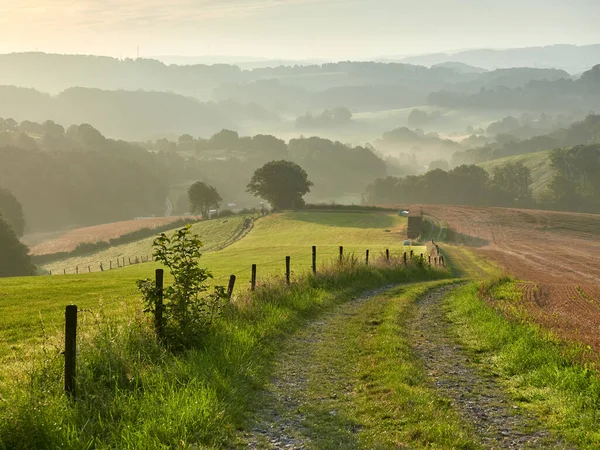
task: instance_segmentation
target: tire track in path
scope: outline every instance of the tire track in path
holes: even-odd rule
[[[270,385],[259,396],[259,407],[255,414],[254,423],[250,431],[245,433],[237,444],[237,448],[264,449],[292,449],[296,450],[316,448],[310,437],[306,424],[306,417],[301,408],[309,401],[307,394],[309,384],[314,377],[315,353],[318,347],[324,340],[327,329],[333,321],[341,318],[349,320],[357,315],[362,305],[394,286],[388,286],[370,291],[355,299],[342,305],[310,324],[287,343],[278,361]],[[348,395],[352,388],[349,381],[332,372],[328,365],[318,365],[318,376],[329,381],[333,380],[340,389],[334,396]],[[349,449],[355,447],[352,437],[350,437]]]
[[[492,449],[553,448],[567,448],[564,443],[556,440],[540,423],[539,419],[515,406],[506,392],[490,375],[484,375],[481,370],[472,363],[467,353],[457,343],[441,304],[444,296],[450,293],[457,286],[438,289],[427,294],[416,302],[407,326],[407,330],[417,352],[421,357],[428,374],[441,394],[451,400],[453,406],[466,421],[472,424],[484,447]]]

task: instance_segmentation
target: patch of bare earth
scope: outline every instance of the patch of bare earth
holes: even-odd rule
[[[475,252],[505,268],[513,276],[530,283],[530,287],[524,286],[525,295],[524,304],[527,311],[540,323],[550,328],[564,339],[577,341],[591,346],[596,350],[600,350],[600,336],[598,332],[600,325],[600,215],[505,208],[492,208],[440,205],[429,205],[422,207],[425,213],[446,223],[453,233],[455,241],[469,247]],[[479,244],[473,245],[474,240]]]

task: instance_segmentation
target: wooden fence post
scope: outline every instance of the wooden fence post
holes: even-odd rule
[[[50,268],[49,273],[50,277],[52,275],[52,271]]]
[[[76,343],[77,321],[77,305],[68,305],[65,309],[65,348],[64,352],[65,358],[65,364],[64,383],[65,392],[72,398],[74,398],[76,393]]]
[[[122,267],[125,267],[125,257],[122,257]]]
[[[317,248],[316,246],[312,246],[312,270],[314,275],[316,275],[317,267]]]
[[[369,250],[367,249],[366,251],[365,262],[368,267],[369,261]]]
[[[112,261],[113,260],[109,261],[109,268],[111,271],[113,267],[112,266]]]
[[[256,264],[252,264],[252,266],[251,273],[252,271],[251,280],[251,290],[254,291],[256,287],[256,268],[257,268]]]
[[[342,264],[343,262],[343,246],[339,246],[339,263]]]
[[[403,260],[405,267],[407,264],[407,254],[405,251],[403,254]]]
[[[129,263],[130,266],[131,264],[131,257],[128,257]]]
[[[79,274],[79,269],[77,264],[76,269],[76,274]]]
[[[161,338],[163,337],[163,313],[164,305],[163,301],[164,285],[164,269],[155,269],[155,275],[156,291],[157,299],[155,311],[155,329],[158,337]]]
[[[231,299],[235,283],[236,279],[236,276],[231,274],[228,285],[227,294],[228,298]]]
[[[428,255],[428,262],[430,266],[431,264],[431,255]]]
[[[63,269],[63,274],[66,275],[66,268]]]
[[[412,249],[410,251],[410,259],[412,260],[413,259],[413,255],[414,253]]]
[[[92,266],[88,265],[88,272],[91,273],[91,267]]]
[[[290,263],[291,258],[290,256],[286,256],[286,284],[289,285],[290,285]]]
[[[100,263],[100,268],[102,272],[104,271],[103,264],[104,263]]]
[[[390,261],[390,254],[389,249],[386,249],[386,259],[389,264]]]

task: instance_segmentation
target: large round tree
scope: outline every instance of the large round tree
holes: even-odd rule
[[[188,197],[192,213],[200,212],[206,220],[209,216],[210,209],[217,209],[219,206],[222,199],[217,191],[214,187],[203,182],[198,181],[190,186],[188,193]]]
[[[20,242],[15,232],[0,215],[0,277],[5,277],[33,275],[35,269],[28,255],[28,248]]]
[[[296,164],[290,161],[280,160],[282,161],[272,161],[264,165],[255,171],[247,187],[247,191],[258,197],[265,199],[276,209],[292,209],[301,208],[304,204],[303,196],[310,191],[310,187],[314,185],[308,178],[306,171]]]

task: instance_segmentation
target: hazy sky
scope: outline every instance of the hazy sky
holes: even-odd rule
[[[49,52],[97,54],[127,57],[136,56],[136,46],[140,45],[140,55],[239,55],[281,58],[313,58],[350,59],[485,47],[503,48],[562,43],[583,44],[600,43],[600,0],[218,0],[0,0],[0,52],[39,50]]]

